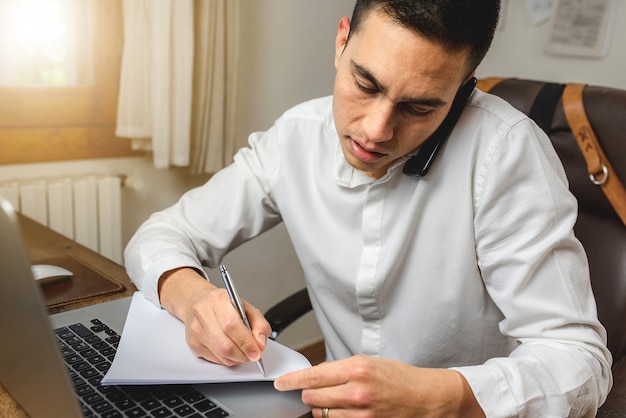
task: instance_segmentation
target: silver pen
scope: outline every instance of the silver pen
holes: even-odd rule
[[[232,303],[238,312],[241,318],[249,330],[252,331],[251,327],[237,291],[233,282],[225,266],[224,265],[220,265],[219,269],[226,289],[228,293]],[[259,359],[256,363],[263,376],[265,376],[265,370],[263,364],[262,359]]]

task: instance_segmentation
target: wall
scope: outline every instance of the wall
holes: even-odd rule
[[[617,12],[613,36],[607,55],[601,59],[589,59],[551,56],[543,54],[543,47],[550,33],[550,26],[547,22],[537,27],[533,26],[525,6],[525,0],[508,0],[502,22],[503,26],[496,34],[491,50],[479,68],[478,77],[498,76],[527,78],[558,82],[579,82],[617,88],[626,89],[626,54],[626,3],[622,0],[617,1]]]
[[[243,146],[250,132],[267,128],[286,108],[303,100],[331,93],[334,74],[333,61],[333,44],[339,17],[351,14],[353,0],[243,0],[241,82],[238,100],[237,134]],[[479,69],[478,76],[512,76],[561,81],[583,81],[596,84],[626,88],[626,57],[623,53],[626,40],[626,6],[620,1],[615,34],[609,54],[604,60],[587,60],[543,56],[541,46],[547,35],[547,25],[532,27],[521,0],[509,0],[503,29],[497,33],[492,49]],[[143,180],[144,186],[140,191],[125,190],[123,194],[123,236],[125,243],[140,223],[152,213],[173,203],[185,190],[203,183],[209,176],[190,176],[182,169],[158,171],[153,168],[149,157],[56,163],[0,166],[0,179],[22,176],[50,175],[98,171],[127,174]],[[244,245],[228,256],[225,261],[238,283],[239,292],[263,311],[279,299],[303,286],[303,276],[284,229],[279,226],[258,239]],[[310,315],[300,326],[291,329],[280,340],[293,347],[299,347],[319,339],[321,335]]]

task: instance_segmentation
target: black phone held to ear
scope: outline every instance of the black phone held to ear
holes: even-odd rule
[[[417,154],[409,159],[405,164],[403,168],[403,173],[409,176],[416,177],[422,177],[426,175],[430,168],[443,142],[447,139],[458,120],[477,82],[477,78],[473,77],[461,86],[454,99],[452,105],[448,114],[442,123],[432,135],[421,146]]]

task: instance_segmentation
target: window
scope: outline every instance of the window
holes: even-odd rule
[[[91,56],[93,60],[90,83],[73,87],[28,87],[0,86],[0,164],[9,164],[126,156],[138,154],[131,150],[129,140],[115,137],[115,127],[123,31],[122,7],[121,0],[92,0],[89,19],[91,24]]]

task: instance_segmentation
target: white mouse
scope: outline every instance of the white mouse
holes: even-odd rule
[[[30,266],[34,277],[38,282],[42,284],[46,284],[57,281],[62,280],[70,279],[74,276],[72,272],[62,267],[54,265],[44,264],[37,264]]]

